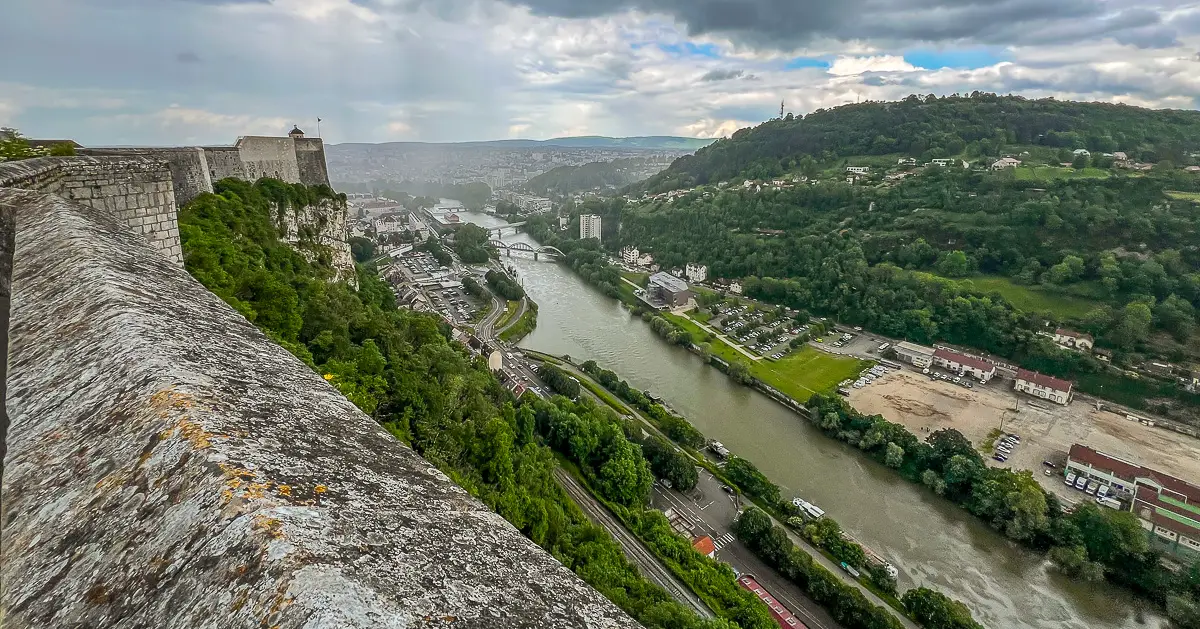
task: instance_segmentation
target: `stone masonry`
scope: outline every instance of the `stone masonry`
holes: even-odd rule
[[[79,197],[0,188],[0,226],[7,226],[0,271],[11,248],[11,297],[5,407],[10,420],[0,493],[0,615],[7,629],[54,627],[257,628],[414,628],[418,627],[611,629],[637,627],[633,620],[351,404],[331,386],[129,228],[130,196],[139,194],[133,213],[156,202],[142,184],[162,183],[132,164],[121,182],[94,182],[89,170],[32,160],[0,172],[0,183],[59,187]],[[96,185],[126,202],[89,207]]]
[[[133,232],[141,235],[171,261],[181,264],[183,260],[178,231],[177,212],[170,169],[166,161],[139,154],[125,155],[60,157],[50,157],[0,164],[0,188],[15,188],[50,192],[99,210],[107,211],[127,225]]]

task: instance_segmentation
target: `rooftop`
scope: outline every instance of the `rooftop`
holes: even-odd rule
[[[1017,379],[1028,381],[1058,391],[1069,392],[1073,386],[1071,382],[1037,372],[1024,369],[1017,369]]]
[[[995,371],[995,366],[987,361],[942,348],[938,348],[932,353],[935,357],[954,362],[961,365],[984,371]]]
[[[919,354],[931,356],[936,352],[933,348],[906,341],[896,343],[895,348],[898,351],[902,351],[915,354]]]
[[[655,285],[672,292],[682,292],[688,290],[688,284],[683,280],[669,273],[660,271],[651,275],[648,280],[651,285]]]

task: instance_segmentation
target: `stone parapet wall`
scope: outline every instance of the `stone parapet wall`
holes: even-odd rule
[[[0,225],[13,225],[6,410],[11,419],[0,497],[4,512],[0,538],[0,601],[5,627],[299,628],[303,627],[632,628],[635,622],[348,402],[335,389],[152,247],[111,212],[41,192],[0,189]]]
[[[182,265],[182,251],[178,233],[177,212],[173,188],[173,179],[169,165],[165,160],[141,153],[115,154],[101,156],[49,157],[0,164],[0,189],[11,188],[49,192],[94,208],[110,212],[125,223],[134,233],[141,234],[170,260]]]

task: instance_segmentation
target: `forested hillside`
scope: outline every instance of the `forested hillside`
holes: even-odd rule
[[[329,191],[264,179],[255,184],[225,179],[214,185],[218,194],[203,194],[180,210],[179,223],[187,270],[210,290],[320,374],[362,410],[649,629],[770,629],[773,625],[767,609],[753,595],[738,587],[729,568],[693,551],[658,512],[640,510],[649,499],[652,466],[643,453],[639,430],[586,399],[576,403],[560,397],[547,401],[529,395],[515,401],[480,359],[472,359],[463,346],[449,340],[449,327],[434,315],[397,309],[391,289],[372,269],[359,267],[359,289],[332,280],[332,271],[320,260],[310,262],[279,239],[271,217],[279,203],[297,202]],[[606,532],[589,521],[555,481],[553,473],[558,464],[554,450],[571,460],[583,477],[606,501],[629,509],[640,537],[673,561],[721,618],[705,621],[641,576]]]
[[[589,190],[596,188],[623,187],[641,180],[661,170],[663,162],[640,158],[625,158],[604,162],[594,162],[578,166],[559,166],[531,179],[522,186],[532,192],[540,194],[556,194],[565,195],[573,192]]]
[[[730,137],[677,160],[670,168],[640,187],[654,192],[746,177],[759,178],[776,176],[794,169],[805,154],[823,162],[854,156],[908,155],[926,162],[932,158],[962,156],[968,159],[1001,155],[1007,147],[1040,146],[1055,148],[1083,148],[1095,152],[1125,151],[1132,159],[1149,162],[1169,160],[1179,163],[1189,152],[1200,150],[1200,111],[1153,110],[1117,104],[1076,102],[974,93],[968,96],[928,97],[911,96],[899,102],[869,102],[816,111],[803,117],[789,116],[739,131]]]

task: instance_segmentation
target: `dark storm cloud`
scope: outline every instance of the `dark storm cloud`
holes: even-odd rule
[[[831,2],[827,0],[504,0],[512,4],[526,6],[538,14],[574,18],[607,15],[631,9],[667,14],[685,23],[691,35],[720,34],[751,45],[784,48],[795,47],[820,38],[843,40],[879,40],[899,42],[967,42],[997,45],[1018,45],[1026,43],[1029,36],[1043,36],[1059,27],[1067,27],[1057,42],[1069,43],[1096,36],[1110,36],[1139,47],[1158,47],[1175,43],[1175,28],[1163,26],[1158,12],[1134,7],[1132,1],[1060,0],[846,0]]]
[[[745,74],[743,70],[725,70],[717,69],[708,72],[702,76],[700,80],[706,82],[726,81],[727,80],[742,78]]]

